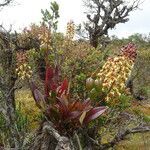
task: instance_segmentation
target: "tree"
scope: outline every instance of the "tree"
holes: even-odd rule
[[[0,112],[1,118],[3,115],[6,122],[5,127],[6,125],[8,135],[10,135],[9,139],[8,137],[9,145],[10,146],[17,148],[18,148],[20,144],[19,141],[19,137],[17,129],[15,127],[16,123],[15,106],[15,92],[16,86],[15,88],[15,83],[17,79],[15,72],[16,63],[15,58],[15,49],[13,44],[12,43],[12,38],[11,33],[6,31],[1,25],[0,28],[0,70],[0,94],[1,92],[0,99]]]
[[[56,1],[52,2],[50,4],[50,10],[46,10],[48,9],[44,10],[42,8],[41,12],[43,16],[43,18],[42,18],[44,23],[48,25],[46,26],[50,26],[50,28],[52,28],[55,32],[57,30],[58,22],[58,18],[60,17],[59,14],[59,6]]]
[[[0,0],[0,8],[6,6],[10,4],[13,0]]]
[[[140,0],[135,0],[130,4],[126,3],[128,2],[124,0],[85,0],[84,3],[87,8],[88,8],[87,13],[86,11],[88,21],[85,24],[85,28],[87,32],[88,30],[90,42],[92,46],[97,47],[99,43],[99,39],[104,36],[106,36],[108,35],[108,31],[109,29],[113,29],[117,24],[122,23],[129,21],[129,17],[128,17],[131,12],[137,9],[140,3]]]

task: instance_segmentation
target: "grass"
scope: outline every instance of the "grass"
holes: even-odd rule
[[[115,148],[117,150],[150,150],[150,133],[139,133],[135,134],[127,136],[127,139],[124,140],[119,143]]]
[[[39,123],[40,119],[41,112],[40,111],[36,105],[31,93],[32,92],[28,89],[22,89],[18,91],[17,91],[15,95],[16,95],[15,99],[16,98],[17,107],[21,106],[19,107],[21,107],[21,111],[25,116],[26,114],[29,120],[30,127],[32,130],[37,128]]]

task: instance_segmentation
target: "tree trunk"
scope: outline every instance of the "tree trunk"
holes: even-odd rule
[[[46,66],[46,63],[44,59],[41,58],[37,60],[39,61],[37,62],[38,66],[38,73],[41,80],[45,80],[45,76],[46,68],[45,70]]]
[[[1,105],[1,106],[4,110],[3,109],[3,114],[5,118],[6,122],[6,128],[8,128],[9,136],[9,143],[10,147],[12,147],[17,149],[20,147],[19,140],[20,142],[19,137],[15,124],[16,120],[15,111],[15,93],[14,95],[15,90],[14,88],[16,79],[15,74],[15,64],[13,50],[11,49],[5,49],[7,50],[3,50],[1,66],[3,71],[4,76],[2,77],[2,81],[0,90],[3,94]]]
[[[10,34],[2,30],[0,33],[0,67],[1,71],[0,78],[0,91],[2,95],[1,98],[0,102],[0,106],[1,110],[0,111],[3,115],[6,123],[5,124],[7,130],[8,128],[8,136],[6,132],[6,134],[9,138],[8,140],[9,145],[8,146],[17,149],[15,150],[19,149],[19,136],[16,128],[15,121],[16,121],[15,114],[15,96],[14,92],[15,90],[14,88],[16,79],[15,70],[16,65],[14,53],[14,50],[11,45],[12,45],[11,43]]]
[[[98,46],[98,39],[96,35],[92,35],[90,38],[90,44],[95,48],[99,47]]]

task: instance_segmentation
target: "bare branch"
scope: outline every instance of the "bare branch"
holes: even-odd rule
[[[1,0],[0,5],[0,7],[3,7],[8,5],[14,0]]]
[[[113,28],[119,23],[124,23],[128,21],[129,19],[128,17],[130,13],[131,12],[135,10],[139,7],[141,0],[134,0],[131,5],[127,5],[129,4],[125,3],[125,0],[87,0],[84,2],[85,6],[90,10],[86,12],[87,16],[88,22],[85,27],[89,34],[90,41],[92,46],[97,47],[98,45],[98,41],[99,37],[106,35],[108,35],[108,30]]]

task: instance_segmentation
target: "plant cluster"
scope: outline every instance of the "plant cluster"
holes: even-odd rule
[[[32,35],[36,35],[35,39],[36,38],[38,37],[39,43],[39,49],[33,48],[35,49],[31,49],[27,52],[30,60],[31,65],[33,69],[38,71],[41,79],[44,80],[45,75],[45,71],[46,61],[49,61],[52,65],[54,62],[59,65],[62,72],[62,76],[65,76],[67,73],[67,76],[71,81],[72,82],[70,91],[77,97],[81,97],[81,98],[85,97],[83,96],[86,90],[85,85],[86,79],[91,73],[91,72],[95,70],[99,64],[101,60],[102,55],[100,51],[92,47],[87,41],[83,41],[73,40],[73,39],[75,32],[75,26],[74,24],[71,20],[67,25],[66,35],[60,34],[62,33],[52,33],[51,29],[48,28],[46,24],[44,26],[44,24],[38,27],[36,26],[32,27],[30,31]]]
[[[54,125],[54,126],[60,133],[65,134],[71,134],[76,130],[98,117],[106,111],[107,107],[102,106],[98,106],[96,107],[92,106],[91,101],[88,99],[82,101],[70,99],[69,87],[69,83],[65,78],[61,83],[59,79],[58,67],[57,66],[54,70],[51,66],[47,66],[46,68],[45,89],[45,94],[42,94],[36,85],[32,82],[30,84],[31,90],[37,106],[43,112],[46,117],[46,119],[50,120]]]
[[[28,63],[27,60],[27,56],[25,52],[18,52],[17,55],[17,65],[16,72],[19,78],[23,80],[26,78],[29,79],[32,75],[32,71],[31,67]]]
[[[111,105],[115,105],[118,103],[121,96],[123,94],[128,91],[127,90],[125,84],[127,80],[131,73],[131,71],[133,67],[135,58],[136,58],[136,46],[133,44],[130,43],[122,48],[121,49],[121,54],[118,56],[111,58],[113,57],[109,57],[104,65],[97,75],[97,79],[95,81],[91,78],[87,79],[87,89],[88,87],[91,91],[91,95],[93,95],[98,92],[98,96],[101,96],[105,102],[111,104]]]

